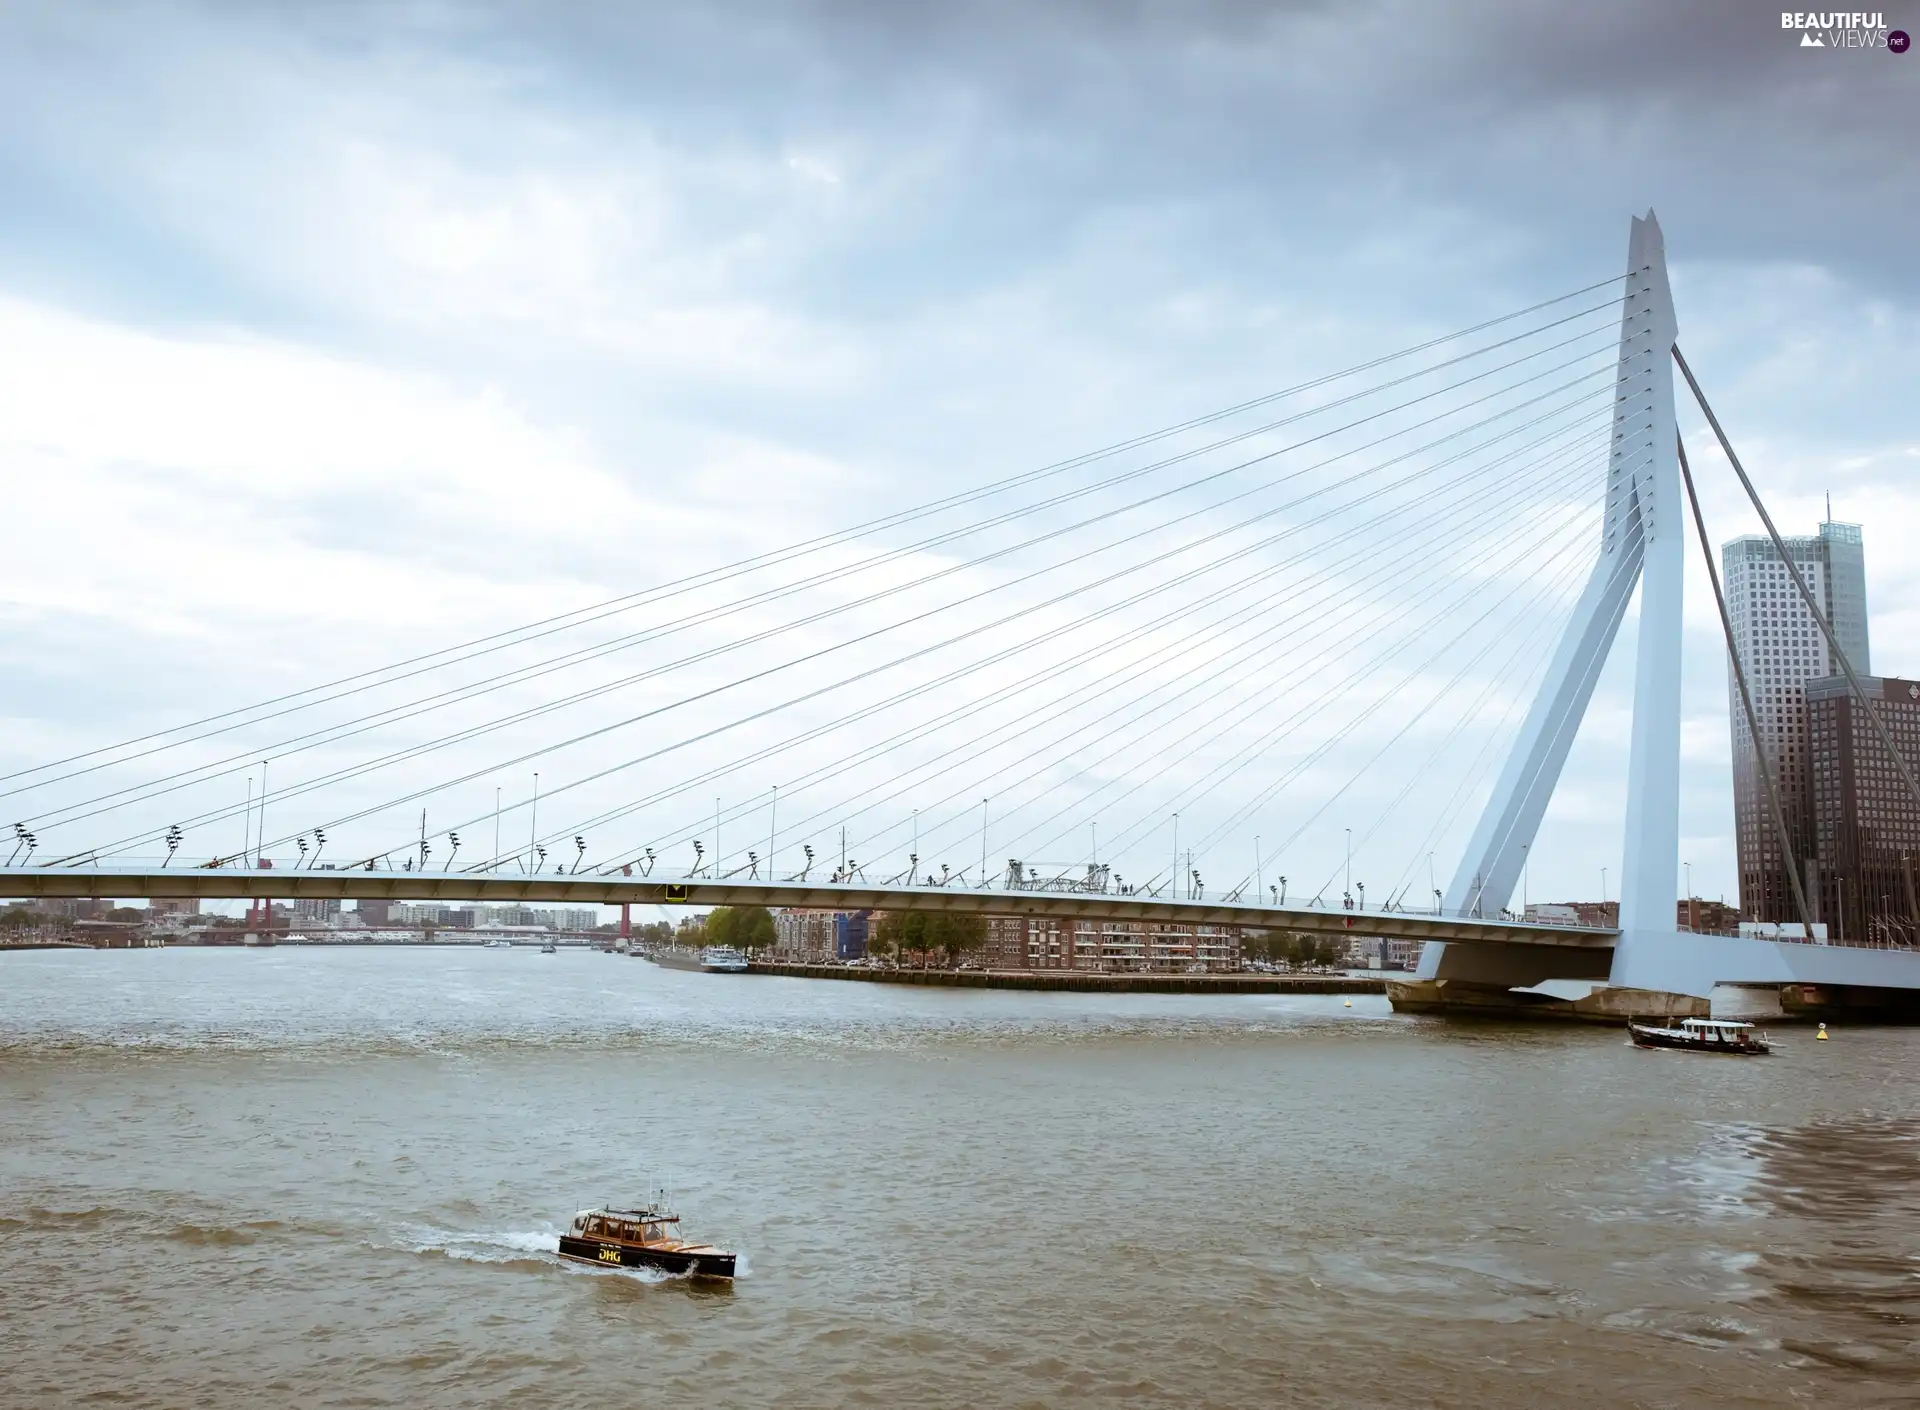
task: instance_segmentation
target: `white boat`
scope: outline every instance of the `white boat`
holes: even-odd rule
[[[503,937],[493,937],[484,942],[483,948],[493,948],[498,949],[513,948],[513,941]]]
[[[744,954],[730,946],[708,946],[701,951],[700,968],[705,972],[739,973],[747,972],[749,967],[748,960]]]
[[[1728,1020],[1685,1018],[1676,1026],[1659,1022],[1645,1023],[1630,1019],[1628,1026],[1631,1041],[1636,1046],[1735,1055],[1767,1055],[1771,1049],[1766,1035],[1750,1023]]]

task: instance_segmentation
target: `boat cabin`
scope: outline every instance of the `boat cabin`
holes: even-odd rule
[[[1728,1020],[1686,1018],[1681,1021],[1680,1028],[1702,1041],[1723,1043],[1733,1046],[1745,1045],[1756,1028],[1752,1023]]]
[[[575,1237],[600,1239],[646,1246],[679,1246],[678,1227],[679,1217],[654,1210],[636,1211],[593,1210],[577,1214],[569,1231]]]

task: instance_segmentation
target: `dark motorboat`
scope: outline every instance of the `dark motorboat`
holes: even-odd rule
[[[1749,1023],[1726,1020],[1686,1018],[1676,1026],[1630,1020],[1628,1026],[1631,1039],[1635,1046],[1748,1056],[1767,1055],[1771,1050],[1766,1035]]]
[[[680,1238],[679,1216],[668,1211],[663,1202],[658,1201],[641,1210],[596,1209],[580,1212],[559,1240],[559,1255],[603,1267],[647,1267],[698,1278],[733,1279],[737,1255],[706,1244],[687,1243]]]

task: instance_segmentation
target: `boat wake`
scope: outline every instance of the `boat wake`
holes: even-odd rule
[[[374,1245],[426,1256],[439,1256],[463,1262],[496,1265],[525,1264],[579,1275],[620,1277],[647,1284],[680,1281],[687,1276],[648,1268],[596,1267],[560,1257],[556,1249],[560,1232],[557,1226],[543,1230],[457,1231],[422,1225],[407,1225],[397,1229],[392,1240]]]

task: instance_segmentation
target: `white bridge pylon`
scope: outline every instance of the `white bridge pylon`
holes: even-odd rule
[[[1631,221],[1604,514],[1598,558],[1445,899],[1448,911],[1498,917],[1509,902],[1636,585],[1641,591],[1620,907],[1620,937],[1609,976],[1619,983],[1639,937],[1676,935],[1684,521],[1677,456],[1672,359],[1677,330],[1660,228],[1653,212]],[[1525,957],[1508,948],[1497,957],[1431,941],[1424,947],[1418,977],[1527,983],[1551,974],[1529,972]]]

